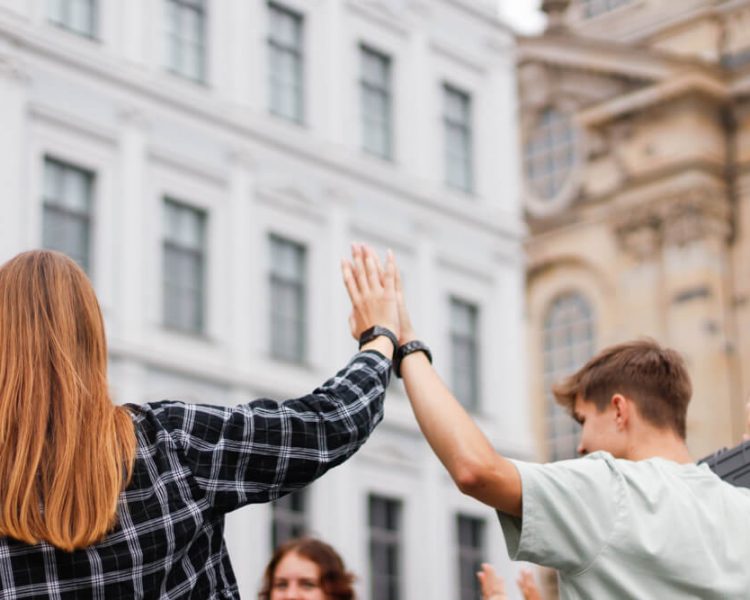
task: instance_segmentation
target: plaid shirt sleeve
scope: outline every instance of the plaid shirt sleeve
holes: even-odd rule
[[[212,506],[220,512],[228,512],[247,504],[266,502],[308,484],[353,455],[383,418],[383,402],[390,375],[391,361],[376,352],[369,351],[356,354],[346,367],[308,395],[279,403],[266,398],[230,408],[165,401],[148,404],[181,453],[196,482]]]

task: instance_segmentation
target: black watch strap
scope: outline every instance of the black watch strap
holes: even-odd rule
[[[360,335],[359,342],[359,347],[360,349],[367,343],[380,336],[384,336],[388,338],[393,345],[394,351],[394,356],[399,346],[398,343],[398,339],[394,332],[387,328],[376,325],[366,330]]]
[[[427,345],[419,340],[413,340],[400,346],[396,351],[393,364],[395,373],[397,377],[401,378],[401,363],[405,357],[412,353],[420,351],[424,353],[431,364],[432,362],[432,355]]]

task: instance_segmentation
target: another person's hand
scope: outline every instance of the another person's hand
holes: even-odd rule
[[[399,342],[402,345],[417,338],[414,331],[405,301],[400,271],[396,265],[395,270],[395,286],[398,309],[399,325],[400,329]],[[393,259],[395,264],[395,259],[389,249],[388,259]]]
[[[528,570],[522,570],[518,579],[517,583],[522,593],[525,600],[542,600],[541,593],[534,580],[532,573]]]
[[[493,567],[487,563],[482,563],[481,568],[482,570],[477,573],[477,577],[479,581],[482,596],[482,600],[507,600],[507,596],[505,590],[504,582],[502,578],[498,576]]]
[[[342,272],[345,284],[352,306],[352,312],[349,318],[350,329],[353,337],[358,340],[365,330],[375,325],[386,327],[399,336],[400,330],[395,285],[395,262],[390,252],[384,270],[379,264],[379,260],[373,251],[367,247],[354,244],[352,248],[352,261],[342,260]]]

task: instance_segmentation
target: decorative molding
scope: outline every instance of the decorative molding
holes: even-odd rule
[[[77,115],[62,111],[61,109],[42,104],[31,102],[29,105],[29,111],[31,115],[48,124],[66,130],[75,132],[80,135],[93,139],[108,145],[113,145],[117,143],[120,133],[119,131],[109,126],[82,118]]]
[[[681,247],[700,240],[709,239],[715,239],[725,242],[729,239],[731,232],[731,209],[727,200],[718,190],[704,189],[698,189],[689,192],[679,198],[675,198],[665,207],[663,215],[664,225],[664,244]]]
[[[697,188],[665,199],[660,202],[645,204],[639,207],[626,209],[627,213],[622,216],[616,221],[614,229],[619,246],[626,254],[638,262],[643,262],[656,259],[664,247],[683,247],[696,242],[715,240],[726,244],[732,231],[731,220],[731,208],[726,196],[717,188]]]
[[[243,168],[249,171],[256,171],[259,165],[258,161],[253,154],[246,149],[235,145],[227,150],[227,157],[231,165]]]
[[[625,253],[638,262],[645,262],[656,258],[659,254],[662,243],[662,234],[661,221],[658,215],[652,212],[645,210],[632,212],[616,224],[615,229],[616,238],[620,247]]]
[[[148,132],[151,127],[151,123],[144,109],[134,106],[127,106],[119,110],[118,117],[122,124],[126,126],[132,126],[144,132]]]
[[[6,55],[0,56],[0,80],[19,85],[28,85],[31,79],[25,66],[19,59]]]

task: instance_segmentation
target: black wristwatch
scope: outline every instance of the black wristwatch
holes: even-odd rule
[[[366,330],[360,335],[359,342],[359,347],[360,349],[367,343],[380,336],[385,336],[390,340],[394,348],[394,357],[398,348],[398,338],[392,331],[387,328],[376,325]]]
[[[419,340],[413,340],[398,347],[395,353],[393,363],[394,371],[397,377],[401,378],[401,363],[405,357],[412,353],[420,351],[424,353],[431,364],[432,362],[432,355],[427,345]]]

